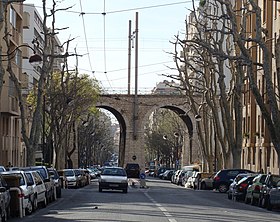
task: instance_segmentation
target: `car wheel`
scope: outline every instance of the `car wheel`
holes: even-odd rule
[[[249,204],[250,202],[250,198],[249,200],[247,196],[246,195],[244,202],[246,203],[244,204]]]
[[[33,204],[32,202],[33,206],[33,212],[35,212],[37,210],[38,206],[38,202],[37,197],[34,197]]]
[[[42,206],[44,209],[47,205],[47,199],[45,195],[44,201],[42,202]]]
[[[205,183],[201,183],[201,189],[204,190],[206,189],[206,184]]]
[[[11,217],[11,212],[10,207],[9,205],[6,209],[7,220],[8,219]]]
[[[219,192],[221,193],[225,193],[228,189],[227,185],[225,184],[220,184],[218,188]]]
[[[255,205],[256,199],[252,196],[250,200],[250,204],[253,205]]]
[[[267,204],[266,198],[264,197],[262,197],[260,202],[261,204],[259,205],[263,208],[266,208]]]
[[[123,190],[123,193],[127,193],[128,192],[127,188]]]
[[[266,206],[267,210],[271,210],[270,211],[272,210],[272,206],[270,202],[270,198],[268,197],[266,202]]]
[[[100,186],[99,188],[99,192],[102,192],[102,188]]]
[[[29,215],[32,213],[33,209],[31,201],[29,201],[25,210],[26,210],[26,214]]]
[[[61,198],[62,195],[61,194],[62,190],[61,192],[61,187],[59,187],[58,190],[57,194],[57,198]]]
[[[3,213],[2,211],[3,215],[1,216],[0,214],[1,218],[0,216],[0,221],[5,222],[8,220],[7,212],[6,208]]]

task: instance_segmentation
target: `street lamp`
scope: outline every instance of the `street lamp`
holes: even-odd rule
[[[175,138],[175,168],[177,171],[179,164],[179,154],[178,156],[179,152],[179,133],[175,132],[174,132],[174,134],[173,134]]]

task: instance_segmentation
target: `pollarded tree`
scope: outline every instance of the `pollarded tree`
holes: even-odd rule
[[[95,105],[99,92],[99,87],[96,81],[90,78],[86,75],[80,75],[76,72],[66,72],[62,71],[61,73],[53,73],[49,79],[46,97],[46,111],[48,114],[50,123],[49,133],[54,142],[54,147],[56,155],[55,166],[59,169],[67,167],[66,159],[69,164],[70,168],[72,164],[71,156],[77,149],[77,125],[86,114],[95,112]]]

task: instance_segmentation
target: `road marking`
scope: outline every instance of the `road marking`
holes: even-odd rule
[[[171,214],[163,207],[162,206],[162,205],[156,202],[149,194],[144,192],[144,194],[154,205],[155,203],[155,207],[156,205],[161,211],[168,219],[169,222],[177,222],[175,218],[173,218]]]

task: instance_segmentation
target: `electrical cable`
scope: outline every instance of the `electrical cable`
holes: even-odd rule
[[[104,73],[106,77],[108,83],[110,87],[112,87],[109,79],[107,75],[106,60],[106,21],[105,16],[106,18],[106,13],[105,0],[104,1],[104,12],[102,13],[103,17],[103,52],[104,68]]]
[[[187,3],[192,3],[192,0],[187,0],[189,1],[184,1],[172,3],[162,4],[158,5],[146,6],[136,8],[124,9],[122,10],[110,11],[106,13],[109,14],[125,12],[133,11],[147,9],[163,7],[175,5]],[[91,15],[99,15],[104,13],[96,12],[84,12],[84,14]],[[71,13],[79,14],[82,12],[70,10],[68,10],[64,12]],[[43,8],[42,6],[28,5],[27,6],[39,8]],[[196,0],[197,2],[199,1],[197,0]],[[49,7],[48,9],[50,9]]]
[[[80,8],[81,10],[80,15],[82,18],[83,28],[84,32],[85,44],[86,42],[87,55],[91,71],[91,72],[93,71],[92,66],[90,55],[88,44],[86,31],[84,17],[84,13],[82,8],[82,4],[81,0],[79,1],[80,3]]]

